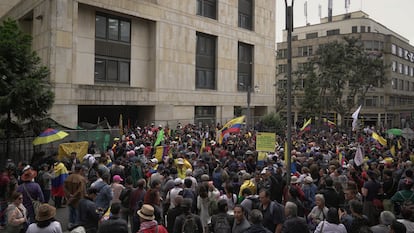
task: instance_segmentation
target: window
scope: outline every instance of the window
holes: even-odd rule
[[[367,32],[365,30],[365,26],[361,26],[360,29],[361,34],[362,33]]]
[[[391,85],[392,89],[397,89],[397,79],[395,78],[394,77],[391,81]]]
[[[377,96],[367,96],[365,100],[365,105],[368,107],[375,107],[377,106],[378,98]]]
[[[405,86],[404,84],[405,91],[409,91],[410,83],[409,81],[405,81]]]
[[[253,0],[239,0],[238,3],[239,4],[238,7],[239,12],[238,13],[239,18],[238,19],[239,27],[251,30],[253,29]]]
[[[398,56],[401,57],[403,56],[403,48],[399,47],[398,48]]]
[[[214,106],[195,106],[194,113],[195,113],[194,120],[196,125],[202,124],[203,125],[215,125],[216,123],[216,107]]]
[[[306,35],[306,39],[310,39],[317,38],[318,37],[318,33],[316,32],[312,33],[307,33]]]
[[[120,60],[110,60],[109,58],[101,57],[95,57],[95,80],[101,82],[110,82],[129,83],[130,69],[130,62],[127,60],[124,61]]]
[[[287,68],[287,64],[279,64],[278,67],[278,74],[285,73],[286,73]]]
[[[410,74],[409,74],[412,78],[414,75],[414,67],[410,67]]]
[[[303,63],[298,63],[298,66],[297,67],[298,71],[302,71],[307,70],[310,66],[311,63],[307,62]]]
[[[302,47],[298,47],[298,56],[312,56],[313,54],[313,50],[312,46],[304,46]]]
[[[397,71],[397,62],[396,61],[392,61],[392,71],[395,72]]]
[[[405,65],[404,68],[404,73],[405,75],[409,75],[409,68],[411,68],[407,65]]]
[[[399,63],[398,64],[398,71],[401,75],[403,72],[403,64]]]
[[[414,91],[414,82],[411,82],[410,89],[410,91]]]
[[[278,89],[282,90],[286,90],[287,86],[287,80],[279,80],[278,83],[278,87],[277,85]]]
[[[197,0],[197,15],[198,15],[214,19],[216,19],[216,13],[217,1],[215,0]]]
[[[367,40],[369,41],[363,41],[364,46],[365,50],[371,51],[373,46],[373,41]]]
[[[371,27],[369,26],[367,26],[367,32],[371,32]]]
[[[398,81],[398,90],[404,90],[404,81],[400,79]]]
[[[99,12],[96,16],[95,35],[96,38],[114,41],[117,41],[129,43],[131,38],[130,33],[130,21],[125,19],[121,19],[117,17],[113,16],[105,15],[100,15]]]
[[[131,47],[130,43],[131,39],[131,24],[130,20],[116,16],[109,15],[101,13],[96,13],[95,30],[95,81],[103,83],[107,82],[110,83],[122,83],[129,84],[130,80],[130,69]]]
[[[357,26],[352,26],[352,33],[357,33],[358,31],[357,30]]]
[[[298,39],[298,35],[293,35],[292,37],[292,41],[297,41]]]
[[[239,91],[247,91],[249,86],[250,87],[251,87],[253,83],[252,71],[253,69],[253,46],[245,43],[239,42],[238,45],[238,82],[237,86]]]
[[[328,30],[327,32],[327,36],[338,35],[340,34],[340,30],[338,29],[334,29],[332,30]]]
[[[394,44],[392,44],[391,49],[392,54],[396,55],[397,53],[397,46]]]
[[[287,49],[279,49],[277,53],[277,58],[281,59],[285,59],[287,56]]]
[[[215,68],[216,70],[216,37],[206,34],[197,32],[196,65],[196,88],[205,89],[215,89],[216,87]]]

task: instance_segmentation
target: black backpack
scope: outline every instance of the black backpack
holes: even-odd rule
[[[260,201],[258,197],[248,197],[247,199],[251,201],[251,210],[255,209],[259,209],[260,207]]]
[[[213,223],[212,229],[213,227],[212,231],[215,233],[231,233],[231,227],[230,222],[228,218],[228,216],[223,216],[221,213],[220,215],[216,215],[212,217],[212,225]]]
[[[198,227],[195,220],[195,217],[190,213],[191,214],[186,214],[185,217],[182,227],[182,233],[191,233],[198,232]]]

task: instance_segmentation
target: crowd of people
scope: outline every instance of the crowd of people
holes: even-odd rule
[[[102,233],[110,232],[155,233],[209,233],[252,233],[267,232],[282,233],[316,232],[363,233],[414,232],[414,201],[412,160],[414,156],[410,142],[401,137],[389,138],[386,146],[381,144],[367,131],[352,135],[331,131],[295,132],[292,137],[291,168],[286,167],[285,150],[283,137],[277,137],[275,149],[260,157],[256,147],[256,134],[254,130],[243,129],[239,132],[227,135],[221,144],[216,141],[215,128],[220,129],[220,125],[203,129],[192,124],[181,126],[174,130],[152,125],[125,130],[122,136],[114,139],[114,145],[101,152],[92,142],[87,155],[80,155],[74,152],[69,156],[59,160],[57,156],[46,159],[37,165],[8,161],[0,176],[0,226],[7,232],[62,232],[62,228],[73,232]],[[68,207],[69,226],[62,226],[55,220],[56,208]],[[157,146],[162,146],[162,157],[156,156]]]

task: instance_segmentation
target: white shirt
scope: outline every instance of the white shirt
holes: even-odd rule
[[[60,222],[54,221],[50,223],[50,225],[44,228],[39,228],[36,223],[34,223],[30,224],[26,232],[27,233],[62,233],[62,230]]]

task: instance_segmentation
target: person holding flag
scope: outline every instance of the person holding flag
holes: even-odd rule
[[[222,144],[224,138],[228,136],[231,133],[236,133],[240,132],[240,130],[245,118],[244,114],[243,116],[238,117],[231,120],[224,125],[221,129],[217,131],[217,142],[218,140],[219,144]]]

